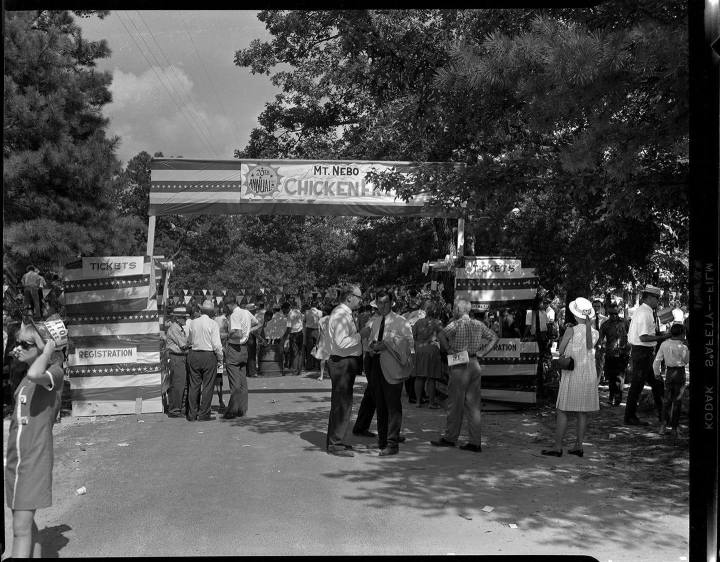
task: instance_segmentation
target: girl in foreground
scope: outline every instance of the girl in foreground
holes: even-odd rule
[[[63,386],[62,353],[55,353],[55,343],[51,338],[46,344],[32,324],[23,324],[17,336],[18,345],[13,351],[14,356],[20,361],[29,365],[28,371],[17,387],[15,394],[15,410],[10,424],[5,472],[6,499],[13,516],[13,535],[12,558],[27,558],[31,556],[37,529],[34,519],[35,509],[52,506],[53,439],[52,427],[56,417],[57,397]]]

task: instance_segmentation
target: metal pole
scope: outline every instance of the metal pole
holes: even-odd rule
[[[146,250],[146,255],[151,256],[153,255],[154,247],[155,227],[156,221],[156,217],[150,214],[148,224],[148,234]]]
[[[457,234],[458,235],[457,242],[457,256],[461,258],[464,254],[465,228],[465,219],[459,217],[458,221]]]

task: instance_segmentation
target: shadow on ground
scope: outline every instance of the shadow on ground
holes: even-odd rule
[[[500,526],[515,522],[520,528],[545,532],[547,538],[540,541],[557,548],[600,547],[609,542],[634,550],[645,541],[660,515],[688,516],[689,463],[688,440],[660,436],[649,428],[622,426],[622,408],[603,407],[592,416],[585,440],[585,457],[542,457],[540,450],[552,445],[555,417],[551,406],[535,407],[524,411],[484,413],[483,453],[431,447],[428,442],[444,424],[444,410],[417,409],[404,402],[403,433],[408,437],[398,456],[378,458],[375,439],[354,438],[358,455],[369,461],[359,469],[355,459],[347,459],[347,470],[334,468],[323,476],[348,482],[348,497],[375,508],[398,507],[422,511],[424,517],[439,517],[453,512],[465,520],[481,519],[496,521]],[[280,411],[243,418],[235,423],[260,434],[287,433],[297,435],[323,456],[330,399],[329,389],[322,389],[326,396],[309,395],[315,389],[300,389],[292,402],[304,404],[303,411]],[[686,544],[687,530],[679,529],[677,534],[652,535],[656,547],[663,548]],[[353,422],[364,390],[364,382],[354,387]],[[574,439],[575,424],[571,417],[567,443]],[[487,505],[495,507],[490,513],[481,511]],[[680,422],[687,425],[686,415]]]
[[[59,558],[59,552],[69,543],[69,539],[63,535],[72,529],[67,524],[62,524],[51,527],[47,527],[39,531],[37,537],[37,542],[40,546],[40,556],[43,558]]]

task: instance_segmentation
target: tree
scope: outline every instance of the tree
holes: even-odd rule
[[[273,157],[322,157],[461,162],[465,167],[424,167],[410,180],[395,174],[373,176],[373,181],[406,197],[428,190],[436,203],[452,206],[465,205],[469,216],[484,218],[475,228],[478,249],[490,255],[503,251],[526,257],[528,265],[537,265],[549,284],[585,294],[594,288],[636,280],[638,270],[648,269],[653,251],[687,251],[687,100],[686,29],[684,3],[648,0],[635,3],[609,2],[582,10],[372,10],[305,12],[284,11],[262,12],[259,17],[273,37],[269,42],[256,41],[236,54],[236,64],[267,75],[280,62],[286,66],[273,74],[273,82],[284,90],[264,110],[246,148],[237,155]],[[567,252],[588,256],[570,270],[561,255]]]
[[[135,219],[118,217],[112,205],[111,194],[114,178],[119,172],[119,163],[115,156],[118,139],[106,136],[107,119],[102,116],[102,107],[112,99],[108,89],[111,74],[95,70],[95,60],[109,56],[110,52],[105,41],[91,42],[84,40],[71,14],[66,11],[12,12],[5,11],[4,128],[3,143],[4,265],[17,268],[29,263],[56,266],[79,255],[121,255],[127,253],[134,243],[133,233],[139,225]],[[100,18],[107,12],[98,12]]]

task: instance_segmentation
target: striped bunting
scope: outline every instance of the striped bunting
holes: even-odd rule
[[[132,275],[102,274],[83,270],[83,260],[67,265],[65,278],[68,339],[68,368],[74,416],[135,413],[137,398],[142,400],[142,412],[162,412],[161,389],[161,341],[158,312],[153,306],[156,287],[151,286],[155,280],[153,264],[147,255],[142,260],[142,272]],[[78,358],[78,349],[105,351],[91,359]],[[105,362],[132,357],[133,363],[86,364],[90,361],[98,361],[97,357],[104,357]],[[123,261],[138,263],[139,258],[87,258],[91,264],[96,260]],[[132,349],[132,355],[113,354],[107,350]]]
[[[419,194],[408,202],[376,188],[365,179],[370,171],[392,171],[408,175],[416,166],[410,162],[330,161],[290,160],[201,160],[156,158],[151,161],[151,182],[149,198],[149,213],[156,216],[171,214],[270,214],[336,216],[377,216],[394,215],[417,216],[458,216],[458,211],[435,206],[426,205],[427,194]]]
[[[160,363],[159,362],[146,364],[134,363],[97,365],[77,366],[68,366],[68,372],[71,377],[98,377],[155,373],[159,373],[160,369]]]

